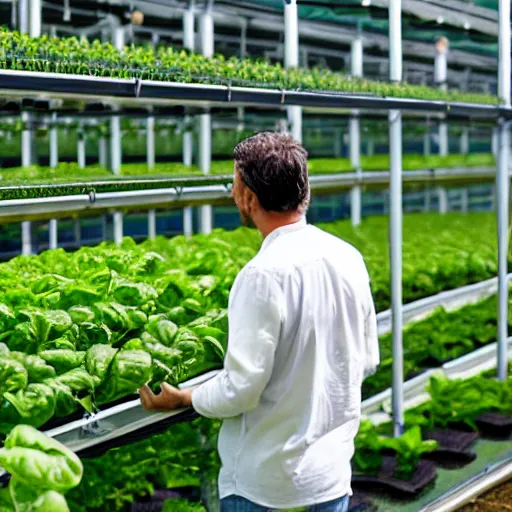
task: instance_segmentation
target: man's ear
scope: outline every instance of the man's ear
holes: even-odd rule
[[[246,204],[250,212],[253,212],[259,208],[260,204],[258,199],[255,193],[247,187],[246,186],[247,195],[245,199],[246,199]]]

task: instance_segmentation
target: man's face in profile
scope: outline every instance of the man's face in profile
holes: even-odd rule
[[[245,226],[253,226],[252,220],[249,209],[248,197],[250,192],[246,185],[244,184],[239,171],[235,162],[234,169],[234,174],[233,185],[231,194],[238,209],[240,214],[242,224]]]

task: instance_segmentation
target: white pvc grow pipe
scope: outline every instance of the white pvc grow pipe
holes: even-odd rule
[[[498,370],[498,378],[506,381],[508,372],[507,342],[508,320],[508,281],[507,274],[509,242],[509,216],[510,186],[509,167],[510,145],[510,123],[501,120],[499,124],[499,146],[497,180],[497,217],[498,239]],[[499,0],[499,88],[498,93],[506,108],[511,106],[511,29],[510,25],[511,11],[511,0]]]
[[[403,377],[403,355],[402,332],[403,323],[402,314],[402,219],[403,215],[402,206],[402,113],[398,110],[390,110],[389,115],[390,179],[390,251],[391,273],[392,334],[393,371],[392,402],[394,435],[399,436],[404,432]],[[389,7],[389,44],[390,78],[391,82],[402,82],[402,53],[401,0],[390,0]]]

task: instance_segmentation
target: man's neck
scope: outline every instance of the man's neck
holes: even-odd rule
[[[303,216],[301,213],[297,212],[282,213],[274,212],[268,212],[256,223],[255,221],[256,226],[263,236],[265,238],[276,229],[299,222]]]

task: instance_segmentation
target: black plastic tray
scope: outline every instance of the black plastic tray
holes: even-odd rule
[[[424,432],[424,438],[430,440],[436,440],[439,444],[438,449],[430,453],[425,454],[424,458],[431,460],[444,467],[451,468],[461,467],[475,460],[476,454],[470,449],[479,436],[477,432],[471,432],[456,430],[445,430],[435,429],[433,430]]]

